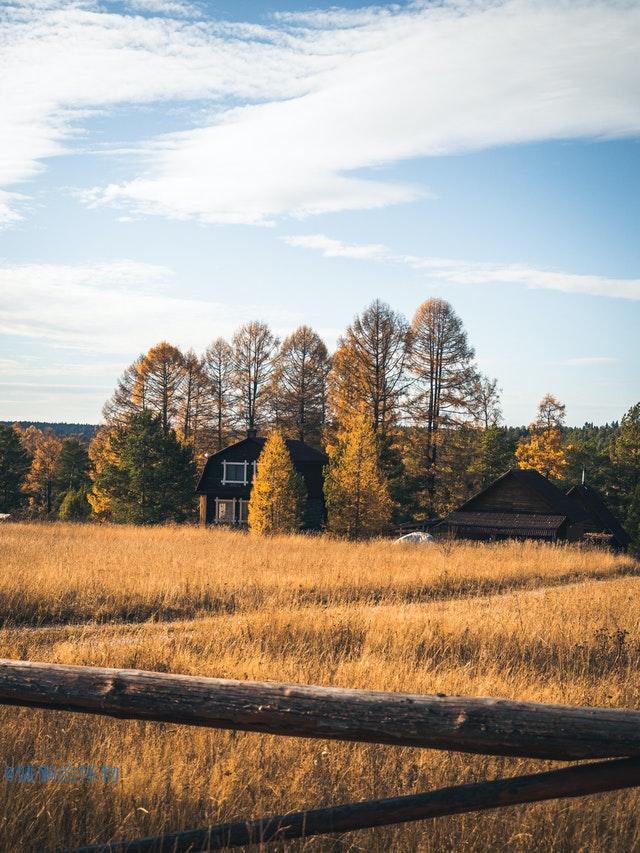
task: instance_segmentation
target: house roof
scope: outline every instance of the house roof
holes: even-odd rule
[[[230,450],[240,448],[244,446],[253,450],[252,458],[257,458],[261,452],[267,437],[255,436],[248,436],[247,438],[226,447],[216,453],[209,456],[203,470],[196,488],[197,494],[203,489],[207,473],[213,466],[220,464]],[[291,458],[294,464],[314,463],[324,466],[328,461],[328,457],[323,453],[300,440],[286,439],[285,442]]]
[[[621,545],[626,546],[630,544],[631,538],[606,505],[598,492],[586,484],[572,486],[567,493],[570,498],[580,504],[602,527],[606,531],[610,532]]]
[[[548,537],[553,536],[560,527],[566,520],[566,515],[521,513],[457,511],[450,514],[443,523],[469,533],[481,533],[521,536],[526,535]]]
[[[471,510],[474,503],[479,496],[493,489],[500,483],[509,478],[514,478],[524,485],[533,490],[543,499],[552,514],[566,516],[572,524],[586,520],[586,513],[579,503],[564,493],[536,470],[513,468],[506,472],[491,484],[462,505],[458,511]]]

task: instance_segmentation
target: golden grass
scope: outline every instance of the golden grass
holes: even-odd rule
[[[397,547],[385,542],[354,544],[304,537],[261,540],[225,531],[68,526],[8,525],[0,528],[3,573],[0,583],[0,656],[57,662],[139,668],[226,677],[281,680],[377,689],[503,696],[551,702],[640,707],[640,621],[638,564],[629,558],[574,548],[554,548],[534,545]],[[458,755],[442,752],[282,738],[5,708],[0,713],[0,740],[5,763],[115,764],[123,775],[119,785],[50,783],[31,786],[0,782],[0,850],[44,850],[118,837],[130,837],[325,804],[408,793],[461,782],[521,773],[549,766],[540,762]],[[633,791],[452,818],[344,836],[339,843],[322,838],[288,844],[290,850],[437,851],[616,851],[640,849],[639,794]]]

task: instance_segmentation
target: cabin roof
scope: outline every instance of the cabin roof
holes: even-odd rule
[[[550,514],[564,516],[572,523],[584,521],[587,516],[584,510],[577,501],[566,495],[545,477],[535,470],[531,469],[525,469],[513,468],[506,472],[487,487],[475,495],[461,506],[458,511],[473,511],[473,507],[477,499],[482,495],[499,487],[501,483],[509,479],[515,479],[524,486],[536,492],[549,507]],[[514,514],[505,514],[512,518]]]
[[[604,529],[609,531],[623,547],[630,544],[631,538],[606,505],[597,491],[587,484],[580,484],[572,487],[566,494],[573,500],[579,502],[589,515],[599,523]]]
[[[251,435],[222,449],[208,457],[196,488],[197,494],[205,490],[205,482],[209,471],[217,465],[221,463],[230,450],[236,450],[244,446],[247,451],[247,455],[255,459],[259,457],[266,441],[266,437]],[[328,458],[325,454],[302,441],[291,439],[284,439],[294,465],[313,463],[320,466],[328,464]],[[238,490],[232,488],[230,493]]]
[[[553,536],[566,520],[566,515],[545,514],[466,511],[457,511],[450,514],[444,522],[448,525],[454,526],[464,532],[473,533],[480,533],[522,536]]]

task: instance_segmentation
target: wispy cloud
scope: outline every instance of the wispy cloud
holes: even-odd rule
[[[80,350],[89,353],[136,354],[165,338],[182,345],[203,348],[216,336],[230,334],[241,322],[259,317],[271,322],[278,331],[289,327],[300,319],[296,315],[258,304],[236,307],[222,303],[197,299],[186,299],[174,294],[175,286],[172,272],[164,267],[125,260],[98,264],[70,265],[44,265],[40,264],[0,266],[0,333],[38,340],[59,348]]]
[[[350,10],[280,14],[267,25],[177,19],[192,7],[181,0],[128,0],[128,9],[146,7],[147,16],[121,14],[92,3],[52,2],[10,4],[1,21],[3,141],[0,185],[7,188],[35,177],[45,160],[67,149],[87,114],[119,105],[204,99],[209,117],[194,127],[148,140],[129,161],[130,179],[107,186],[99,185],[84,195],[90,203],[132,208],[138,212],[206,222],[267,224],[287,215],[301,217],[332,211],[372,208],[420,198],[425,189],[388,179],[378,167],[413,158],[544,139],[617,137],[640,132],[640,69],[636,48],[640,35],[640,4],[626,0],[535,0],[445,0],[436,4],[422,0]],[[15,203],[4,214],[6,222],[16,215]]]
[[[554,290],[570,293],[595,295],[636,300],[640,300],[640,279],[623,279],[545,270],[517,264],[501,265],[473,262],[436,257],[398,254],[382,244],[348,244],[321,234],[282,236],[287,245],[318,251],[326,258],[345,258],[390,263],[423,272],[432,280],[448,284],[476,285],[495,284],[522,285],[529,288]]]
[[[582,357],[576,357],[567,359],[561,364],[568,366],[584,367],[597,366],[606,366],[620,363],[620,359],[615,357],[605,356],[586,356]]]

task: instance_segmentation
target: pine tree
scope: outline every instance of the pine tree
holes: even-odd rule
[[[191,449],[180,443],[172,430],[165,432],[161,416],[144,411],[129,416],[125,425],[116,428],[109,438],[110,458],[95,475],[94,488],[107,499],[112,521],[124,523],[151,524],[171,520],[184,521],[193,510],[195,469]]]
[[[306,497],[303,478],[295,470],[283,436],[279,431],[274,431],[268,437],[258,461],[257,470],[253,482],[248,508],[248,524],[253,532],[268,535],[293,533],[301,528]]]
[[[515,465],[515,442],[505,428],[494,425],[489,427],[483,431],[480,441],[479,456],[477,467],[481,487],[485,487]]]
[[[380,472],[376,440],[371,420],[363,409],[347,416],[337,435],[336,443],[328,448],[330,460],[325,480],[325,491],[328,514],[328,526],[333,533],[355,539],[380,534],[390,524],[392,505],[386,483]]]
[[[18,431],[13,427],[0,424],[0,510],[4,513],[12,512],[20,506],[25,496],[21,489],[21,485],[30,467],[29,454],[21,443]]]

